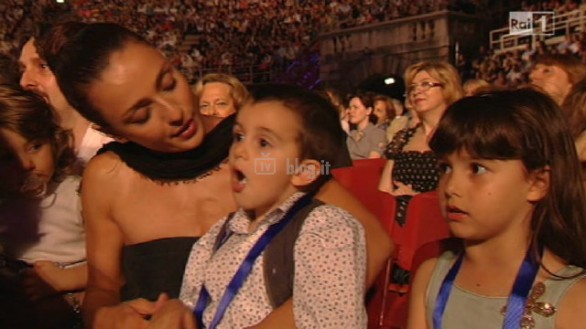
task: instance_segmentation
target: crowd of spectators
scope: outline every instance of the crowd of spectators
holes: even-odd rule
[[[162,50],[193,82],[207,72],[229,72],[239,77],[244,81],[258,81],[274,79],[271,73],[283,71],[310,46],[319,32],[348,28],[447,9],[469,12],[486,7],[484,0],[344,0],[322,1],[296,0],[95,0],[66,0],[63,4],[52,0],[5,0],[0,3],[0,15],[5,23],[0,25],[0,52],[16,56],[23,41],[30,35],[33,22],[65,13],[85,21],[110,21],[119,23],[138,31]],[[543,41],[527,45],[522,49],[495,54],[492,50],[481,47],[472,59],[460,54],[455,63],[464,79],[482,79],[494,85],[512,87],[526,83],[531,64],[536,56],[547,53],[571,53],[586,61],[586,33],[578,31],[567,35],[564,41],[555,45],[547,44]],[[550,1],[523,1],[520,7],[521,11],[554,11],[559,15],[577,9],[580,0]]]
[[[462,54],[458,55],[455,65],[458,69],[463,80],[483,80],[496,87],[515,87],[528,83],[530,72],[536,59],[540,56],[554,54],[569,54],[577,57],[586,64],[586,31],[577,30],[561,36],[555,36],[546,40],[545,37],[538,39],[535,43],[531,43],[532,38],[527,38],[528,43],[517,49],[497,52],[482,45],[473,58],[467,58]],[[522,2],[521,11],[554,11],[557,16],[577,10],[581,2],[573,0],[562,2],[556,0],[532,3]]]
[[[63,4],[52,0],[4,0],[0,5],[0,15],[5,23],[0,28],[1,52],[16,54],[21,41],[28,37],[33,22],[61,12],[86,21],[110,21],[119,23],[138,31],[165,52],[193,81],[206,72],[219,71],[231,73],[249,81],[253,73],[268,79],[275,78],[268,75],[274,71],[282,71],[299,56],[300,52],[310,46],[320,32],[366,25],[412,15],[417,15],[445,9],[471,11],[482,5],[482,0],[344,0],[322,1],[296,0],[93,0],[64,0]]]

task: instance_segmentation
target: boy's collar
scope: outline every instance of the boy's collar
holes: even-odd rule
[[[283,216],[293,205],[296,201],[307,193],[302,192],[296,192],[275,208],[266,213],[263,217],[262,222],[257,226],[259,227],[263,225],[271,225],[281,220]],[[244,209],[240,208],[234,215],[227,227],[228,230],[234,233],[241,234],[249,234],[249,225],[252,219]]]

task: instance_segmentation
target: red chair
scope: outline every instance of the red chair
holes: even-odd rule
[[[387,160],[382,159],[370,159],[354,160],[352,167],[333,169],[332,174],[336,180],[349,191],[374,215],[378,218],[390,234],[392,214],[394,213],[394,198],[386,193],[377,190],[381,175]]]
[[[391,237],[398,246],[398,253],[396,257],[397,262],[403,269],[411,269],[412,261],[416,251],[423,245],[429,242],[445,239],[450,236],[449,228],[441,212],[438,196],[436,191],[432,191],[416,195],[411,200],[407,212],[407,218],[405,226],[401,227],[395,223],[393,228]]]
[[[394,221],[396,201],[394,197],[389,194],[378,190],[378,186],[386,161],[385,159],[366,159],[353,161],[353,167],[335,169],[331,172],[338,182],[347,189],[376,216],[383,225],[395,244],[397,250],[395,255],[388,261],[386,269],[380,274],[375,284],[375,294],[368,304],[369,328],[373,329],[394,328],[403,328],[406,323],[407,311],[408,285],[398,287],[389,282],[394,266],[398,265],[407,270],[415,271],[413,260],[415,253],[419,247],[429,242],[437,241],[449,236],[447,225],[441,214],[436,192],[423,193],[415,196],[411,199],[407,213],[407,218],[405,226],[401,227]],[[429,253],[427,257],[434,257],[440,252],[436,250]]]
[[[377,294],[369,307],[369,329],[405,328],[407,319],[409,284],[400,285],[390,281],[395,266],[410,271],[410,279],[414,275],[417,268],[424,259],[438,256],[440,252],[439,241],[450,236],[448,226],[441,213],[437,193],[429,192],[416,195],[411,199],[407,212],[406,224],[402,227],[392,220],[391,237],[396,247],[396,255],[388,261],[386,269],[377,283]],[[423,253],[415,263],[416,253],[424,246]]]

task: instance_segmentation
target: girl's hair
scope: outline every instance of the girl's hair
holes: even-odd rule
[[[586,130],[586,79],[583,79],[574,85],[562,104],[562,110],[569,122],[571,132],[574,138],[577,138],[580,134]]]
[[[376,95],[374,98],[373,107],[374,109],[374,104],[379,101],[384,103],[385,105],[386,113],[387,117],[387,121],[391,121],[395,116],[395,107],[393,101],[390,97],[383,95]],[[378,118],[376,124],[381,124],[381,122],[378,122]]]
[[[455,68],[449,63],[441,61],[433,61],[431,62],[420,62],[412,65],[407,68],[404,75],[404,79],[407,87],[412,84],[415,77],[419,72],[424,71],[428,73],[433,78],[437,80],[441,83],[443,87],[442,90],[444,98],[448,106],[457,100],[463,97],[464,93],[462,88],[460,76]]]
[[[314,159],[330,165],[330,169],[348,165],[348,153],[342,151],[346,149],[346,134],[340,125],[338,112],[331,102],[317,94],[297,86],[289,85],[269,84],[251,88],[251,94],[250,103],[256,103],[272,101],[280,102],[298,116],[301,129],[299,133],[300,159]]]
[[[143,37],[119,25],[112,23],[84,23],[71,21],[56,25],[44,34],[41,39],[35,39],[35,44],[41,57],[45,59],[49,65],[57,80],[59,87],[69,103],[87,119],[103,127],[109,127],[98,110],[93,106],[88,94],[89,87],[95,80],[99,79],[103,71],[108,67],[110,58],[113,53],[124,48],[126,44],[132,42],[150,45]]]
[[[564,54],[548,54],[537,57],[534,65],[540,64],[548,66],[556,66],[562,69],[568,75],[570,83],[573,85],[586,77],[586,65],[582,63],[579,59],[572,55]]]
[[[496,91],[462,99],[449,107],[440,121],[437,129],[430,142],[431,149],[440,157],[464,150],[474,158],[505,160],[521,160],[529,173],[545,169],[549,170],[550,180],[547,194],[543,199],[535,203],[531,224],[533,246],[541,245],[549,249],[555,254],[571,264],[586,267],[586,204],[580,166],[573,139],[559,107],[549,97],[531,89],[520,89],[513,91]]]
[[[76,157],[73,148],[73,138],[70,131],[62,129],[56,121],[55,115],[51,108],[42,98],[31,92],[23,90],[20,87],[6,84],[0,84],[0,128],[7,129],[16,133],[28,141],[40,141],[44,143],[50,143],[54,160],[56,165],[52,180],[57,180],[61,179],[63,175],[72,173],[74,169],[74,164]]]
[[[195,85],[192,90],[198,101],[202,94],[205,85],[214,82],[226,84],[230,87],[230,95],[234,103],[236,111],[238,111],[248,96],[248,91],[244,84],[234,76],[222,73],[210,73],[202,77]]]

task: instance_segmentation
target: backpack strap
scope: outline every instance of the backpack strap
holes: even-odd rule
[[[317,207],[323,205],[321,201],[313,199],[311,203],[297,213],[294,217],[273,240],[269,246],[264,250],[264,275],[266,284],[267,294],[273,308],[277,308],[290,298],[293,293],[294,271],[294,248],[295,244],[305,220],[311,211]]]

